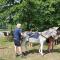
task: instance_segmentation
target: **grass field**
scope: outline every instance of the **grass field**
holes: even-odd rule
[[[60,43],[59,45],[55,45],[54,48],[53,52],[52,53],[46,53],[47,48],[46,44],[45,46],[44,44],[44,50],[46,51],[44,51],[46,54],[43,56],[41,56],[38,52],[39,45],[35,46],[31,48],[28,48],[28,51],[30,51],[28,54],[23,57],[19,57],[21,56],[17,57],[15,56],[14,47],[14,43],[12,42],[7,41],[5,38],[0,38],[0,60],[60,60]],[[23,52],[27,51],[26,50],[24,46],[22,45]]]

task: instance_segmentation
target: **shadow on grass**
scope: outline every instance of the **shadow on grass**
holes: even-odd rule
[[[54,52],[60,53],[60,49],[53,49],[53,53]]]
[[[1,60],[5,60],[7,59],[1,58],[0,59]]]
[[[24,56],[28,55],[29,54],[39,53],[39,50],[38,49],[34,49],[32,50],[31,50],[23,52]],[[60,53],[60,49],[52,49],[54,50],[50,52],[50,53],[54,53],[55,52]],[[46,50],[42,51],[46,54],[48,54],[49,52]]]
[[[31,53],[34,54],[35,53],[39,53],[38,50],[39,49],[34,49],[32,50],[31,50],[23,52],[23,53],[25,56]]]
[[[0,49],[7,49],[9,47],[0,47]]]

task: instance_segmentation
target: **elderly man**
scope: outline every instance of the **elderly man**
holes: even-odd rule
[[[16,56],[20,56],[21,55],[22,57],[22,53],[21,42],[21,35],[22,33],[21,24],[17,24],[16,27],[16,29],[14,31],[13,36],[14,34],[14,38],[15,50]]]

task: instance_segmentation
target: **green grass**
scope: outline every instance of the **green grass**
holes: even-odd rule
[[[7,42],[6,38],[5,37],[1,37],[0,40],[0,45],[5,46]]]
[[[26,56],[22,57],[19,57],[21,56],[17,57],[15,56],[14,47],[14,43],[12,42],[7,41],[6,38],[0,38],[0,47],[1,45],[2,49],[0,49],[0,60],[60,60],[60,43],[59,45],[55,45],[54,48],[53,53],[48,53],[43,56],[42,57],[39,53],[35,52],[39,49],[39,45],[33,46],[32,48],[28,47],[28,51],[30,51],[30,54],[29,52]],[[26,50],[23,44],[22,46],[23,52],[27,51]],[[44,50],[48,50],[47,49],[47,47],[48,46],[44,45]],[[3,47],[8,47],[6,48]],[[45,52],[46,52],[47,51],[45,51]]]
[[[4,37],[1,37],[0,40],[0,46],[3,47],[7,47],[8,45],[12,45],[13,41],[12,43],[10,39],[10,41],[6,39],[8,38]]]

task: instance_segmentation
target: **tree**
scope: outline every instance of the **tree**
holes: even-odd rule
[[[39,31],[42,31],[50,27],[57,26],[60,24],[60,0],[20,0],[23,2],[21,3],[17,3],[19,4],[14,3],[14,4],[10,6],[7,4],[6,6],[6,0],[2,1],[3,0],[0,0],[1,3],[0,4],[1,5],[0,8],[1,8],[0,11],[0,17],[3,17],[0,19],[3,20],[2,18],[4,18],[4,22],[5,21],[7,21],[7,19],[11,13],[13,20],[14,24],[17,24],[18,22],[23,24],[25,26],[22,28],[26,29],[29,29],[29,24],[31,24],[35,26],[32,28],[38,28]]]

